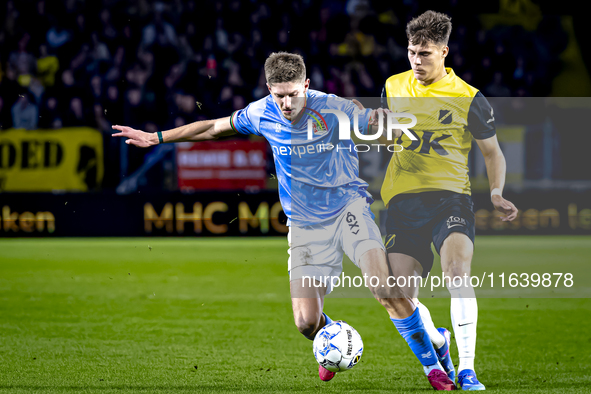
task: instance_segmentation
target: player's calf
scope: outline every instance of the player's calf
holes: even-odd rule
[[[333,321],[320,311],[320,314],[313,313],[315,312],[307,313],[303,312],[293,316],[299,332],[308,339],[313,340],[317,332],[323,327]]]
[[[301,320],[296,320],[296,326],[299,332],[308,339],[313,340],[320,327],[319,322],[313,321],[303,319]]]
[[[359,259],[359,265],[364,277],[373,278],[367,284],[370,291],[376,300],[378,300],[386,309],[391,317],[405,317],[410,315],[414,309],[409,298],[390,276],[386,255],[382,247],[376,242],[372,240],[364,242],[369,246],[379,245],[364,252]]]
[[[322,327],[326,324],[326,319],[322,311],[323,307],[323,299],[326,291],[326,287],[322,287],[316,288],[303,286],[303,279],[296,279],[290,282],[294,321],[300,333],[312,341],[316,333]]]

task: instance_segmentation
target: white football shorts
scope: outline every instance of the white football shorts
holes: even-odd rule
[[[379,229],[375,222],[368,203],[365,198],[359,198],[347,206],[338,217],[319,224],[299,227],[292,225],[288,233],[289,250],[288,269],[291,281],[305,277],[311,277],[327,286],[327,295],[332,291],[331,280],[325,277],[340,276],[342,272],[343,252],[358,266],[360,257],[369,250],[380,248],[385,251]]]

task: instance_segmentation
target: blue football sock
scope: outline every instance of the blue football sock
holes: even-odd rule
[[[422,364],[424,366],[430,366],[438,363],[437,355],[429,337],[422,322],[418,308],[416,308],[412,315],[404,319],[391,319],[400,334],[407,342],[413,352]]]
[[[324,312],[323,314],[325,318],[325,326],[333,322]]]

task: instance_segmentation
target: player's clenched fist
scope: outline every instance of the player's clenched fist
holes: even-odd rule
[[[379,109],[372,110],[370,114],[370,117],[369,124],[373,126],[378,126],[381,119],[381,121],[385,128],[386,126],[387,118],[387,114],[392,112],[390,110],[381,108],[377,108]]]
[[[369,125],[374,126],[378,126],[381,119],[383,130],[387,130],[387,121],[388,113],[393,113],[389,109],[379,108],[372,111],[370,115]],[[393,138],[399,138],[402,134],[402,130],[398,129],[393,129]],[[355,99],[352,99],[352,102],[361,110],[365,109],[362,103]]]
[[[159,144],[156,135],[153,133],[147,133],[143,131],[134,129],[130,127],[125,126],[113,125],[112,128],[121,132],[111,135],[114,137],[126,137],[125,143],[144,148]]]

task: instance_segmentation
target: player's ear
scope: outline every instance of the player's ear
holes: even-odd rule
[[[304,91],[307,91],[309,87],[310,83],[310,79],[309,78],[305,80],[304,85]]]
[[[272,93],[271,90],[271,85],[270,87],[269,83],[266,83],[266,85],[270,93]]]
[[[443,47],[442,52],[442,57],[444,57],[444,58],[448,55],[449,51],[449,47],[447,45]]]

